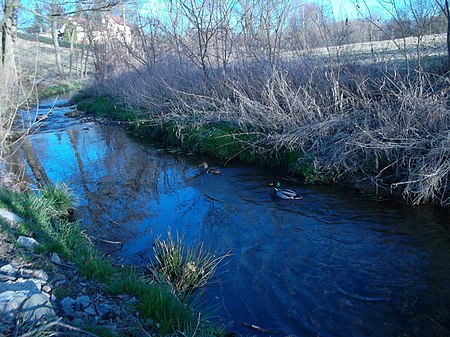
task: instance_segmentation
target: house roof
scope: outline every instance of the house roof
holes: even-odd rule
[[[107,14],[108,17],[116,23],[124,26],[130,26],[122,19],[124,18],[111,14]]]
[[[69,20],[79,25],[83,26],[87,26],[88,22],[89,21],[84,18],[80,17],[69,17]]]

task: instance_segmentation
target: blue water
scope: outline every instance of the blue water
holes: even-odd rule
[[[183,155],[175,155],[133,141],[120,128],[83,122],[63,116],[65,108],[54,112],[29,140],[36,157],[52,182],[65,181],[80,201],[77,214],[91,236],[99,240],[99,246],[107,253],[115,250],[118,245],[103,243],[99,239],[122,242],[123,247],[112,256],[125,263],[141,265],[148,264],[152,254],[152,245],[156,237],[166,235],[168,230],[183,235],[188,243],[202,242],[217,254],[233,253],[220,268],[215,284],[208,287],[202,298],[205,307],[217,309],[214,313],[229,329],[245,334],[259,334],[246,326],[254,325],[273,333],[264,335],[324,336],[450,336],[450,210],[434,207],[409,207],[395,202],[332,187],[315,187],[281,181],[283,185],[296,191],[303,196],[302,200],[288,201],[276,199],[268,183],[282,179],[282,172],[248,167],[221,167],[222,175],[200,175],[198,164],[204,159]],[[19,152],[19,160],[26,161]]]

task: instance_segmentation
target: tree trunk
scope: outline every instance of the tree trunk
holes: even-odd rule
[[[4,6],[4,15],[1,21],[1,38],[0,47],[1,53],[0,64],[2,72],[4,73],[12,71],[15,72],[14,44],[16,35],[17,27],[17,16],[18,12],[19,0],[6,0]]]
[[[69,67],[69,78],[73,77],[72,76],[73,59],[74,49],[75,31],[72,29],[70,32],[70,50]]]
[[[449,4],[448,0],[445,0],[445,9],[444,9],[447,20],[447,45],[448,67],[450,70],[450,19]]]
[[[63,68],[61,58],[61,50],[59,44],[58,33],[58,29],[57,24],[58,26],[57,18],[58,16],[56,2],[57,1],[53,0],[52,3],[51,29],[52,39],[55,52],[55,60],[58,73],[61,79],[64,79],[65,77],[64,69]]]

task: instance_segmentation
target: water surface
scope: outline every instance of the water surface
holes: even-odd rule
[[[18,161],[36,163],[51,182],[62,181],[70,185],[79,200],[78,215],[90,235],[99,240],[99,245],[106,253],[115,250],[118,245],[101,243],[100,239],[121,242],[124,247],[112,255],[125,263],[146,265],[151,257],[153,240],[159,236],[165,236],[169,228],[191,243],[201,241],[217,254],[232,253],[226,265],[221,267],[220,282],[208,288],[203,300],[207,306],[217,308],[216,314],[232,330],[245,334],[258,333],[245,327],[252,324],[271,331],[271,335],[318,336],[450,336],[450,213],[448,209],[433,207],[412,207],[332,187],[314,187],[283,182],[285,186],[295,190],[304,197],[298,201],[287,201],[274,198],[268,183],[280,179],[282,173],[265,169],[242,167],[223,167],[221,176],[200,174],[198,165],[203,159],[182,155],[178,156],[135,142],[118,127],[86,123],[64,116],[68,108],[56,108],[18,154]],[[43,104],[38,114],[44,114],[52,104]],[[34,175],[28,167],[28,175]]]

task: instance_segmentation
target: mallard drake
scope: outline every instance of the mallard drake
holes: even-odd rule
[[[221,171],[218,169],[214,168],[210,168],[208,164],[205,162],[204,162],[198,166],[203,166],[203,173],[210,174],[212,174],[221,175]]]
[[[279,182],[278,182],[275,184],[272,183],[271,185],[275,185],[274,190],[275,195],[282,199],[291,200],[298,200],[303,198],[303,197],[298,195],[295,191],[288,189],[281,188],[281,186]]]

